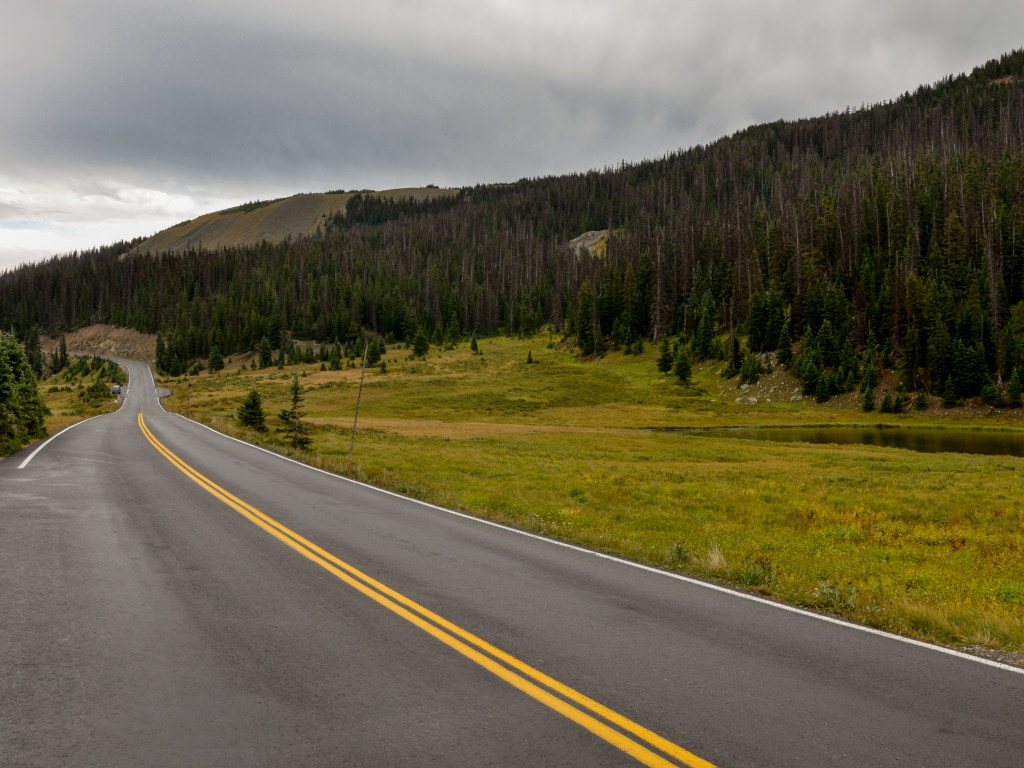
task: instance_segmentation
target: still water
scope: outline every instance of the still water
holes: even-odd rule
[[[951,452],[1024,457],[1024,432],[1007,432],[951,429],[861,427],[775,427],[771,428],[719,428],[687,430],[691,434],[782,442],[798,442],[828,444],[861,444],[900,448],[923,452]]]

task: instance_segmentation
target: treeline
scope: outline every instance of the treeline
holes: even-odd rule
[[[183,360],[256,348],[264,337],[344,344],[368,329],[389,342],[411,340],[418,330],[440,339],[477,334],[531,333],[546,322],[575,335],[585,355],[675,335],[731,362],[778,348],[784,333],[814,390],[834,392],[862,380],[867,366],[901,366],[907,388],[942,392],[951,381],[959,397],[972,397],[1024,367],[1024,54],[1019,51],[891,102],[814,119],[766,124],[653,161],[579,174],[470,188],[429,202],[391,201],[360,194],[315,237],[243,248],[125,257],[124,244],[58,258],[6,274],[0,280],[0,323],[23,332],[36,324],[51,334],[97,321],[162,333],[168,347]],[[608,248],[599,256],[569,247],[570,240],[588,230],[608,230]]]

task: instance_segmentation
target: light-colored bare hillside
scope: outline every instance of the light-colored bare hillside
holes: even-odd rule
[[[343,212],[353,193],[314,193],[297,195],[268,203],[246,204],[224,211],[207,214],[162,231],[139,244],[131,253],[136,254],[168,252],[180,252],[193,248],[213,249],[255,244],[264,241],[273,242],[313,234],[326,218],[337,212]],[[455,194],[457,190],[430,188],[397,189],[376,193],[383,197],[394,199],[410,197],[419,200],[445,195]]]
[[[91,354],[106,357],[120,357],[149,362],[155,360],[156,344],[156,334],[144,334],[134,329],[102,324],[94,324],[64,335],[67,348],[74,353]],[[59,339],[45,337],[41,338],[41,347],[48,352],[55,351],[59,345]]]

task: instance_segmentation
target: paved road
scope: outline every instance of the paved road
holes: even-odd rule
[[[29,447],[0,465],[0,766],[616,766],[621,765],[814,766],[1007,766],[1024,765],[1024,674],[823,620],[466,518],[298,466],[162,411],[148,369],[134,363],[122,410],[78,425],[42,447]]]

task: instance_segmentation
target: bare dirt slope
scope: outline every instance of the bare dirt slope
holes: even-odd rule
[[[344,212],[348,201],[355,193],[318,193],[314,194],[301,194],[264,204],[248,204],[224,211],[207,214],[162,231],[139,244],[131,253],[138,254],[168,252],[180,252],[193,248],[213,249],[256,244],[263,241],[275,242],[311,234],[336,212]],[[432,188],[405,188],[376,193],[384,197],[398,199],[408,197],[423,199],[441,195],[455,194],[455,190]]]
[[[116,327],[111,325],[95,324],[64,335],[67,347],[70,352],[97,355],[107,357],[120,357],[149,362],[155,360],[156,334],[144,334],[134,329]],[[52,339],[44,336],[40,341],[44,350],[53,351],[59,346],[59,339]]]

